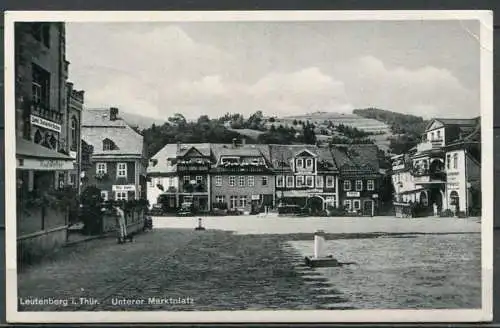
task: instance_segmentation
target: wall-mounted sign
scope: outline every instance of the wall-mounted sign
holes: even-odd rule
[[[52,171],[63,170],[73,170],[74,166],[73,161],[57,160],[36,159],[28,158],[18,159],[18,163],[17,169],[35,170]]]
[[[377,199],[378,199],[379,195],[378,197],[378,194],[374,194],[373,193],[372,198]]]
[[[119,192],[130,191],[134,191],[136,190],[135,185],[113,185],[112,187],[112,191]]]
[[[347,197],[360,197],[360,192],[348,192],[346,193]]]
[[[39,126],[59,133],[61,132],[61,125],[58,124],[53,122],[39,117],[31,114],[30,118],[31,124]]]
[[[251,200],[260,200],[260,195],[252,195],[251,198]]]

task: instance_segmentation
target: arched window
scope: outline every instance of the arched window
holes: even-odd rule
[[[118,148],[114,142],[110,139],[107,138],[103,140],[103,149],[104,151],[109,150],[117,150]]]
[[[34,141],[36,144],[40,144],[42,141],[43,137],[40,131],[38,130],[36,130],[34,137]]]
[[[50,138],[49,143],[50,143],[50,147],[53,149],[56,149],[57,145],[57,140],[54,136],[53,134]]]
[[[71,150],[73,151],[77,151],[78,141],[78,122],[76,118],[76,117],[73,116],[71,120],[71,126],[70,124],[71,134]]]
[[[458,168],[458,154],[455,153],[453,156],[453,168],[456,169]]]

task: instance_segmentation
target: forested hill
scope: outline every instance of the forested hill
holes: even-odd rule
[[[420,140],[421,136],[425,130],[426,125],[428,122],[421,117],[413,115],[399,113],[391,111],[374,108],[368,108],[364,109],[359,109],[353,110],[353,113],[362,117],[374,119],[384,122],[390,127],[394,136],[390,138],[390,145],[389,147],[392,154],[400,154],[405,152],[416,145]]]
[[[427,122],[422,117],[406,114],[399,113],[391,111],[374,108],[368,108],[364,109],[357,109],[353,110],[353,113],[362,117],[374,119],[381,121],[385,123],[391,127],[393,134],[407,134],[416,136],[420,136],[424,132]]]

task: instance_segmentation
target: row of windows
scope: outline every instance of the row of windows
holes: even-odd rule
[[[313,166],[313,160],[312,158],[300,159],[300,158],[296,160],[296,164],[297,168],[304,168],[311,169]]]
[[[435,136],[434,132],[431,132],[430,135],[430,141],[440,141],[442,140],[441,131],[438,130]]]
[[[163,184],[162,182],[162,178],[152,178],[149,183],[150,187],[153,187],[159,184]],[[168,187],[170,187],[174,186],[174,182],[175,182],[173,178],[166,178]]]
[[[352,189],[352,184],[350,180],[345,180],[343,184],[343,189],[346,191],[351,191]],[[355,183],[355,191],[362,191],[363,189],[363,180],[356,180]],[[367,183],[366,190],[371,191],[373,191],[375,188],[374,184],[374,180],[367,180]]]
[[[127,176],[128,166],[127,168],[127,163],[117,163],[117,177],[122,177],[126,178]],[[102,162],[96,164],[96,174],[105,174],[107,173],[107,169],[108,163],[104,163]]]
[[[255,186],[256,181],[254,176],[238,176],[240,177],[233,176],[229,176],[229,185],[233,187],[237,186],[242,187],[246,186],[251,187]],[[222,186],[223,181],[222,176],[216,176],[215,179],[215,185],[218,186]],[[264,186],[268,185],[268,177],[266,176],[262,176],[261,179],[261,185]]]
[[[361,209],[361,201],[358,199],[354,199],[356,200],[344,200],[344,202],[343,203],[345,208],[349,211],[356,211]]]
[[[128,195],[129,197],[128,191],[123,191],[125,192],[114,192],[114,200],[119,201],[126,201],[129,199]],[[107,201],[111,199],[109,197],[110,192],[108,191],[101,191],[101,199],[102,197],[103,201]],[[132,198],[131,199],[135,198],[135,193]]]
[[[276,183],[277,187],[285,187],[285,181],[286,183],[286,187],[309,187],[311,188],[315,186],[321,188],[324,184],[324,180],[323,176],[307,176],[277,176]],[[335,176],[326,176],[326,188],[335,188]]]
[[[229,206],[231,209],[238,208],[246,207],[248,203],[248,197],[244,195],[240,196],[230,196],[229,199]],[[223,195],[219,195],[215,198],[217,203],[225,203],[227,198]]]

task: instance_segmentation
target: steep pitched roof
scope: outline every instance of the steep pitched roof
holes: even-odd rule
[[[290,168],[290,162],[292,158],[294,158],[297,153],[302,150],[306,149],[315,154],[317,153],[318,147],[314,145],[288,145],[273,144],[269,145],[270,149],[270,159],[272,166],[276,169],[282,168],[281,164],[283,161],[286,167]]]
[[[134,130],[123,120],[119,118],[113,121],[109,120],[108,109],[91,109],[82,111],[82,138],[87,144],[92,145],[94,149],[93,156],[98,155],[127,155],[142,156],[143,152],[143,136]],[[103,140],[107,138],[111,140],[117,145],[118,149],[114,150],[103,150]]]
[[[379,161],[378,149],[376,145],[366,144],[352,144],[348,145],[336,145],[330,149],[342,175],[355,175],[360,173],[364,174],[369,173],[374,174],[378,174],[380,170]]]
[[[210,143],[191,143],[193,144],[181,143],[183,144],[178,144],[177,149],[177,156],[180,157],[184,156],[193,148],[195,148],[202,156],[209,157],[211,156]]]
[[[442,123],[445,127],[454,126],[461,126],[465,127],[470,126],[475,126],[480,120],[479,116],[478,118],[466,119],[457,119],[437,118],[433,119],[427,124],[426,129],[427,130],[431,127],[433,123],[437,121],[438,122]]]
[[[147,173],[171,173],[176,172],[176,164],[171,165],[168,159],[172,159],[176,157],[177,149],[177,144],[167,144],[157,153],[151,157],[150,164],[147,169]]]

